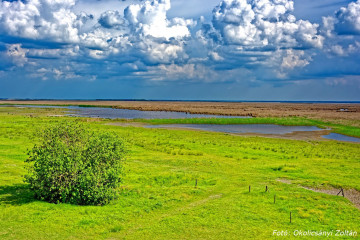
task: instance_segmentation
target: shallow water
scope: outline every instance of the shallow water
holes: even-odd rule
[[[334,140],[340,141],[355,142],[360,143],[360,138],[352,137],[340,134],[334,133],[330,133],[330,134],[322,136],[324,138]]]
[[[182,112],[158,111],[142,111],[138,110],[118,109],[109,108],[87,107],[69,107],[70,110],[76,111],[75,113],[67,114],[70,116],[95,117],[113,119],[119,118],[122,119],[173,119],[196,118],[247,118],[240,116],[227,116],[217,115],[197,114],[193,114]]]
[[[119,118],[120,119],[173,119],[196,118],[249,118],[251,117],[239,116],[229,116],[217,115],[197,114],[193,114],[182,112],[160,111],[142,111],[138,110],[118,109],[109,108],[93,107],[64,106],[53,106],[31,105],[6,105],[7,107],[12,106],[20,108],[22,107],[39,108],[59,108],[68,110],[66,115],[70,116],[85,117],[100,118],[115,119]]]
[[[193,118],[249,118],[251,117],[237,116],[207,115],[208,114],[192,114],[181,112],[159,111],[146,111],[122,109],[105,108],[97,107],[60,106],[27,105],[1,105],[0,107],[14,107],[23,108],[27,107],[34,108],[57,108],[66,109],[67,115],[72,116],[103,118],[114,119],[118,118],[123,119],[170,119]],[[200,130],[209,131],[229,133],[249,133],[272,134],[284,134],[302,131],[316,131],[325,130],[314,126],[285,126],[270,124],[241,124],[227,125],[205,124],[164,124],[162,125],[148,125],[147,128],[179,128]],[[330,133],[321,137],[334,140],[360,143],[360,138],[352,137],[335,133]]]
[[[177,128],[192,129],[209,131],[231,133],[250,133],[273,134],[284,134],[291,133],[299,131],[317,131],[324,130],[314,126],[286,126],[270,124],[241,124],[227,125],[205,124],[164,124],[162,125],[149,125],[145,127],[152,128]]]

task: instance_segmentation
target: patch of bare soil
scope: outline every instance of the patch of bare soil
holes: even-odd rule
[[[292,181],[288,179],[277,179],[277,181],[287,184],[292,184]]]
[[[328,135],[331,131],[332,130],[322,130],[320,131],[296,131],[291,133],[285,134],[270,134],[250,133],[245,133],[235,134],[233,135],[246,136],[256,136],[272,138],[290,139],[297,140],[327,140],[321,137],[324,135]]]
[[[343,189],[344,193],[344,197],[351,201],[360,211],[360,192],[354,189]],[[323,189],[306,187],[302,186],[304,188],[312,191],[319,192],[331,195],[335,195],[342,196],[342,194],[340,191],[340,189],[333,188],[327,189]]]
[[[351,201],[355,206],[357,208],[360,210],[360,192],[354,189],[343,189],[344,195],[344,197]],[[319,192],[331,195],[340,196],[342,197],[343,196],[341,190],[342,189],[332,188],[325,188],[327,189],[321,188],[312,188],[299,185],[302,187],[302,188],[316,192]],[[277,181],[287,184],[292,184],[292,181],[288,179],[277,179]]]

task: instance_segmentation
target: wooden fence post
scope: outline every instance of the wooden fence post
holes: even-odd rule
[[[341,188],[338,194],[337,193],[337,197],[341,192],[342,194],[342,196],[345,197],[344,195],[344,191],[343,188]]]

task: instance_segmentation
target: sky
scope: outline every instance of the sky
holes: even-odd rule
[[[322,101],[360,101],[360,0],[217,0],[0,0],[0,98],[79,99],[136,99],[175,100]]]

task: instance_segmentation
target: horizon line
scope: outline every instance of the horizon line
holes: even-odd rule
[[[93,98],[87,99],[66,99],[46,98],[0,98],[0,101],[132,101],[155,102],[227,102],[231,103],[232,102],[236,103],[247,102],[252,103],[250,102],[257,103],[255,102],[264,103],[274,103],[278,102],[281,103],[360,103],[360,100],[351,101],[343,100],[196,100],[192,99],[186,100],[175,99],[177,100],[163,99],[128,99],[124,99],[108,98],[110,99],[103,98],[97,99]]]

